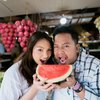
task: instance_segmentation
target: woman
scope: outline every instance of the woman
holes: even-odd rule
[[[46,80],[42,81],[39,81],[36,76],[35,73],[37,65],[42,64],[51,64],[53,63],[52,59],[53,53],[53,43],[51,38],[44,32],[43,32],[38,31],[34,33],[29,40],[28,45],[28,49],[26,53],[24,55],[21,60],[13,65],[6,71],[2,82],[0,94],[0,100],[45,100],[47,96],[47,92],[53,89],[54,87],[55,86],[51,83],[47,84],[44,85],[44,84]]]

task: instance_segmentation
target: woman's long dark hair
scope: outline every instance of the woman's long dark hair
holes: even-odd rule
[[[32,78],[33,74],[35,74],[37,65],[34,60],[32,56],[32,54],[33,48],[38,41],[42,39],[46,39],[50,44],[52,49],[52,54],[48,61],[47,60],[47,64],[52,64],[53,62],[53,45],[52,38],[48,36],[45,32],[38,31],[34,33],[33,34],[30,38],[28,42],[28,48],[27,53],[26,51],[23,57],[22,56],[22,61],[20,66],[19,69],[20,71],[27,81],[30,86],[33,82],[33,76]]]

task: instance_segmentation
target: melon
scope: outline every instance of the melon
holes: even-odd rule
[[[47,79],[46,83],[50,83],[50,82],[54,83],[58,83],[65,80],[70,74],[71,76],[72,70],[72,65],[38,65],[36,69],[36,74],[37,76],[40,80],[44,80],[46,78]]]

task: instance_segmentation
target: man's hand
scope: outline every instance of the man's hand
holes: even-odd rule
[[[76,81],[74,77],[74,76],[71,75],[71,76],[67,78],[65,82],[63,82],[56,86],[56,88],[62,88],[71,87],[75,85]]]

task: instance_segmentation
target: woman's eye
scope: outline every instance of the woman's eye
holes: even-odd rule
[[[52,51],[52,49],[50,49],[47,51]]]
[[[56,46],[54,46],[54,48],[59,48]]]
[[[42,51],[42,49],[38,49],[38,51]]]

